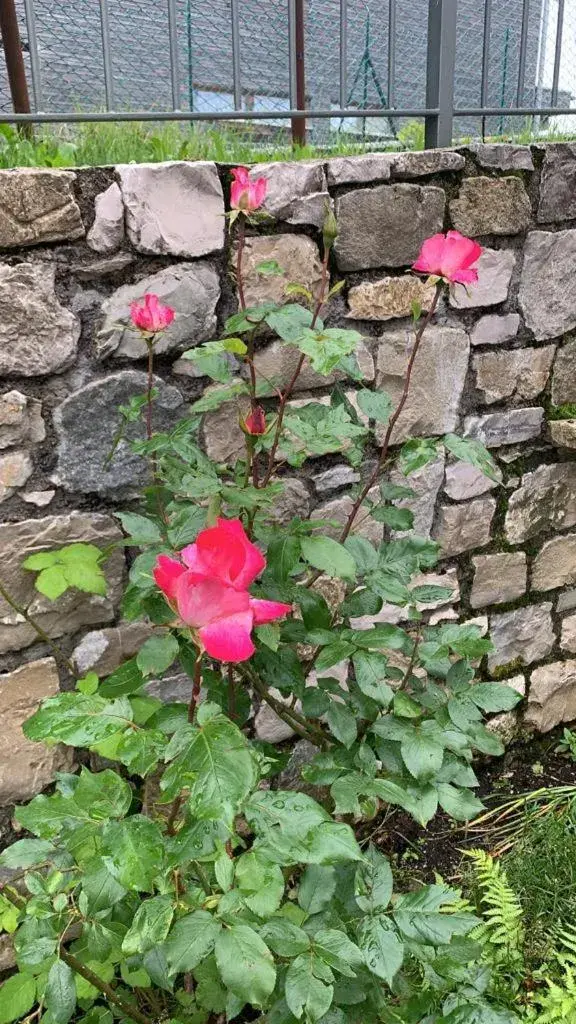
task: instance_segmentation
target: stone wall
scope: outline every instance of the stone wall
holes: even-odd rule
[[[456,290],[439,311],[417,360],[409,399],[394,439],[459,430],[488,444],[503,473],[500,487],[465,465],[438,460],[414,476],[416,530],[439,540],[444,555],[438,574],[453,585],[453,603],[427,611],[431,618],[478,618],[492,633],[495,650],[482,670],[527,691],[524,722],[543,731],[576,717],[576,580],[576,417],[576,373],[576,148],[569,145],[528,148],[488,145],[464,150],[380,155],[261,167],[269,182],[267,223],[247,243],[247,301],[281,297],[287,280],[319,281],[320,230],[326,200],[333,202],[341,225],[331,269],[332,283],[345,276],[347,285],[331,303],[326,320],[358,327],[364,337],[359,361],[366,379],[398,396],[405,372],[412,300],[419,297],[425,309],[431,293],[405,273],[426,236],[449,226],[480,239],[485,248],[478,285]],[[53,603],[33,591],[31,575],[19,567],[25,555],[81,539],[105,546],[121,537],[114,510],[129,507],[145,477],[144,468],[123,441],[111,462],[105,462],[118,425],[117,406],[144,390],[144,347],[127,326],[129,302],[149,289],[176,308],[177,317],[158,345],[156,426],[174,425],[206,385],[180,353],[213,336],[236,305],[224,215],[229,172],[208,162],[73,170],[0,171],[0,503],[0,574],[4,584],[84,671],[94,668],[104,674],[139,648],[146,625],[118,626],[119,602],[127,564],[119,546],[105,564],[110,586],[105,599],[73,592]],[[19,724],[59,683],[54,657],[21,615],[0,599],[0,708],[3,742],[0,752],[0,806],[29,797],[49,782],[56,767],[69,763],[68,752],[41,748],[22,739]],[[310,461],[287,485],[280,513],[343,519],[351,502],[345,491],[359,476],[337,456]],[[225,407],[206,416],[202,430],[207,451],[221,462],[234,456],[238,441],[236,407]],[[285,382],[292,373],[294,353],[263,341],[256,359],[263,374]],[[307,370],[301,378],[299,400],[328,393],[326,380]],[[255,265],[273,257],[285,268],[285,277],[258,277]],[[257,727],[267,739],[284,735],[269,715],[259,713]],[[175,675],[160,692],[179,695],[183,681]],[[369,521],[361,527],[378,539],[383,526]],[[398,620],[402,610],[386,607],[381,616]]]

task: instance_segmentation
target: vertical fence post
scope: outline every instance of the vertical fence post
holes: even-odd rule
[[[289,0],[290,86],[290,104],[293,109],[305,110],[306,106],[305,71],[305,35],[304,12],[304,0]],[[302,116],[296,116],[291,119],[292,142],[294,146],[304,146],[306,142],[306,118]]]
[[[15,113],[31,113],[29,95],[18,25],[17,15],[14,0],[0,0],[0,32],[5,56],[6,66],[13,106]],[[24,135],[31,137],[32,133],[32,125],[25,124],[20,127]]]
[[[454,85],[456,42],[457,0],[429,0],[427,57],[426,106],[430,108],[438,108],[439,114],[425,116],[425,144],[428,149],[452,145],[454,98]]]

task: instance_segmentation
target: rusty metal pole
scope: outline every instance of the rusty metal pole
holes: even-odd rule
[[[295,62],[296,109],[306,110],[305,62],[305,33],[304,0],[294,0],[294,26]],[[298,116],[291,119],[292,141],[293,145],[304,146],[306,142],[306,118]]]
[[[30,101],[21,44],[16,10],[15,5],[15,0],[0,0],[0,31],[5,57],[6,66],[13,106],[15,113],[31,113]],[[19,126],[23,134],[32,137],[32,124],[25,123]]]

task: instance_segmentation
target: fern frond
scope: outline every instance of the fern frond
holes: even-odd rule
[[[540,1024],[576,1024],[576,975],[574,969],[566,964],[564,972],[563,985],[546,978],[547,990],[544,994],[535,994],[532,1002],[538,1005],[537,1015],[531,1017]]]
[[[482,849],[473,849],[465,853],[472,860],[475,874],[480,891],[480,900],[482,908],[483,923],[472,933],[472,937],[480,941],[486,941],[504,950],[515,957],[521,955],[524,938],[524,931],[522,923],[523,911],[519,900],[509,883],[504,869],[492,856]]]

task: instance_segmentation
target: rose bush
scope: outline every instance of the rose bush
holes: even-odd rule
[[[451,435],[392,444],[393,430],[406,401],[414,362],[444,288],[473,280],[480,247],[453,232],[427,241],[414,267],[436,279],[435,297],[425,318],[414,308],[414,336],[402,396],[394,409],[387,394],[360,386],[356,408],[335,385],[328,403],[291,404],[293,389],[306,362],[327,379],[337,369],[363,383],[355,358],[359,333],[323,322],[331,297],[342,285],[329,286],[330,251],[338,228],[330,212],[325,226],[322,281],[316,294],[303,283],[288,285],[286,303],[245,306],[242,263],[246,228],[265,198],[265,181],[237,167],[231,194],[239,310],[226,322],[222,339],[198,346],[186,354],[214,383],[171,433],[154,433],[154,343],[173,315],[150,294],[132,308],[132,320],[149,347],[148,391],[122,410],[124,421],[145,417],[145,438],[133,446],[150,464],[150,481],[139,510],[119,513],[128,545],[137,550],[122,608],[125,620],[145,618],[158,628],[135,656],[103,680],[91,673],[45,703],[24,726],[29,739],[90,750],[92,770],[58,774],[55,791],[16,809],[16,821],[28,834],[2,853],[0,862],[11,874],[0,895],[0,922],[13,937],[19,973],[0,988],[0,1024],[25,1017],[49,1024],[171,1021],[194,1024],[261,1015],[269,1024],[397,1021],[505,1024],[515,1018],[497,1007],[477,945],[469,936],[477,921],[442,881],[394,895],[390,863],[373,845],[359,846],[352,825],[400,807],[424,826],[440,808],[459,821],[478,813],[473,753],[499,754],[502,744],[483,724],[483,714],[510,709],[519,698],[508,686],[474,681],[474,666],[491,647],[476,624],[428,624],[425,606],[451,596],[445,588],[413,581],[438,560],[437,544],[411,535],[412,513],[397,503],[410,497],[409,475],[445,449],[496,477],[497,470],[481,444]],[[356,467],[369,445],[377,451],[372,469],[351,495],[349,518],[340,526],[296,517],[279,529],[275,507],[283,488],[284,464],[299,468],[307,457],[340,452]],[[277,786],[278,753],[250,739],[250,702],[263,700],[317,751],[304,770],[305,784],[321,787],[322,800]],[[43,593],[61,594],[71,586],[102,593],[102,551],[74,544],[63,552],[34,555],[26,563]],[[212,464],[197,439],[202,415],[236,400],[244,454],[233,466]],[[270,381],[260,380],[253,355],[258,335],[271,333],[299,352],[292,380],[269,401]],[[174,664],[191,675],[190,705],[162,702],[147,693],[146,681],[161,678]],[[366,514],[385,527],[385,541],[374,545],[355,529]],[[377,620],[384,602],[403,608],[405,627]],[[393,462],[406,474],[405,485],[389,479]],[[117,765],[96,770],[99,757]],[[270,261],[259,272],[278,273]],[[342,684],[342,662],[351,665]]]

